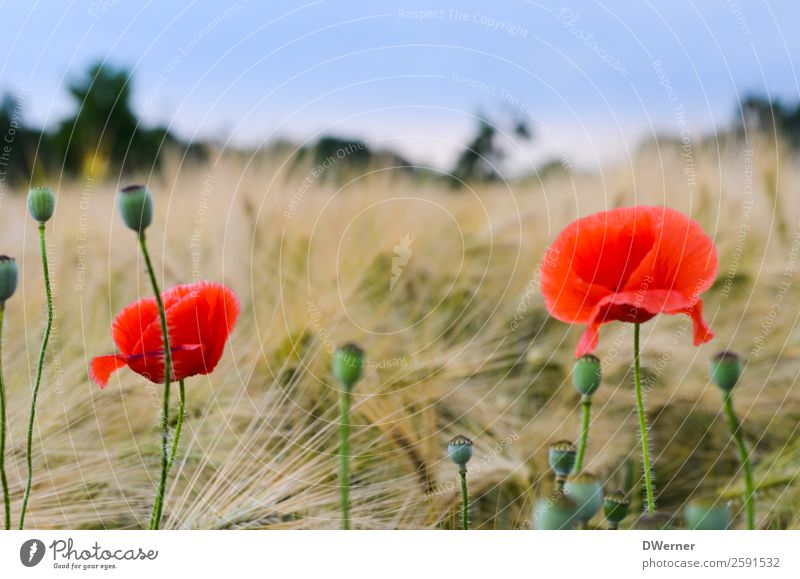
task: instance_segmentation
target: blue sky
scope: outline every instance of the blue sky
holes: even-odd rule
[[[693,136],[731,122],[738,96],[755,92],[791,101],[798,99],[798,80],[793,60],[800,52],[793,2],[707,0],[530,2],[522,0],[439,2],[230,1],[204,2],[136,2],[129,0],[54,2],[13,0],[0,3],[5,32],[0,37],[0,91],[27,92],[25,119],[33,124],[51,124],[70,109],[65,84],[90,62],[103,59],[134,70],[134,98],[144,122],[169,124],[184,137],[212,137],[242,144],[256,144],[278,136],[305,140],[325,131],[395,147],[415,161],[447,165],[474,128],[476,112],[527,117],[538,134],[533,143],[517,153],[539,161],[559,154],[584,166],[623,156],[650,133],[690,131]]]

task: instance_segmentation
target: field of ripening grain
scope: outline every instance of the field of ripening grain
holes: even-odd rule
[[[714,239],[721,257],[718,281],[705,297],[705,314],[717,339],[698,348],[691,345],[691,322],[684,316],[660,316],[642,326],[644,388],[650,416],[656,492],[661,511],[676,513],[689,497],[729,496],[738,514],[743,480],[722,412],[719,393],[708,377],[708,362],[718,350],[735,349],[747,362],[735,403],[756,463],[759,526],[800,529],[800,436],[800,329],[800,208],[798,159],[766,140],[695,149],[689,159],[675,145],[649,146],[624,163],[595,174],[553,172],[537,180],[456,192],[437,182],[390,170],[318,180],[311,166],[291,168],[279,157],[247,159],[226,154],[203,165],[174,163],[148,183],[155,196],[156,218],[147,235],[162,287],[202,279],[222,281],[239,295],[243,311],[216,372],[187,380],[187,417],[161,528],[340,528],[337,460],[338,391],[329,368],[334,347],[356,340],[366,351],[365,374],[353,392],[351,492],[353,528],[452,528],[458,524],[459,476],[446,454],[447,441],[460,432],[475,440],[475,453],[470,465],[471,525],[479,529],[528,527],[534,501],[552,490],[546,447],[555,440],[577,437],[580,405],[569,375],[579,330],[549,318],[538,289],[537,266],[553,237],[574,218],[622,204],[664,204],[694,216]],[[114,351],[110,321],[128,302],[152,294],[134,235],[122,225],[114,203],[117,188],[148,177],[140,174],[125,182],[50,182],[58,194],[56,216],[47,228],[57,319],[41,392],[34,441],[35,475],[27,524],[31,528],[146,528],[159,466],[160,389],[123,368],[102,391],[87,378],[90,358]],[[3,197],[0,245],[20,263],[20,290],[7,304],[3,350],[11,439],[6,455],[13,511],[19,512],[25,478],[25,440],[31,379],[41,336],[44,300],[35,224],[26,215],[24,190]],[[605,381],[595,396],[586,465],[611,488],[630,489],[639,510],[642,484],[631,374],[632,324],[604,325],[598,350]]]

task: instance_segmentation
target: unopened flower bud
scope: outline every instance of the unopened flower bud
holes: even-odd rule
[[[535,505],[532,520],[532,527],[536,530],[568,530],[574,528],[576,522],[576,505],[571,499],[559,493],[550,498],[538,500]]]
[[[0,257],[0,304],[2,304],[15,293],[18,279],[18,270],[16,262],[13,258],[4,255]]]
[[[580,394],[584,396],[589,396],[593,395],[600,385],[602,373],[599,359],[593,355],[587,354],[577,359],[574,364],[572,377],[574,385]]]
[[[728,351],[724,351],[719,353],[712,359],[710,368],[712,379],[720,389],[727,393],[731,391],[738,381],[741,373],[741,363],[739,358],[735,353]]]
[[[55,196],[51,189],[44,187],[34,187],[29,190],[27,201],[30,214],[37,222],[42,224],[47,222],[53,215],[55,207]]]
[[[350,390],[360,378],[363,370],[363,351],[356,345],[351,342],[338,349],[334,354],[333,365],[333,372],[335,377],[345,389]]]
[[[548,461],[551,468],[558,477],[567,477],[572,471],[574,467],[576,459],[576,447],[569,441],[563,440],[550,445],[548,453]]]
[[[604,506],[604,515],[609,524],[610,528],[616,529],[621,521],[628,515],[630,502],[628,498],[621,492],[614,492],[605,497]]]
[[[461,468],[465,468],[473,454],[473,441],[462,435],[457,435],[448,442],[448,456],[453,462]]]
[[[725,530],[729,528],[731,521],[731,512],[728,504],[719,502],[711,503],[692,501],[684,508],[684,517],[687,527],[694,530]]]
[[[131,229],[141,235],[152,222],[153,214],[153,207],[152,194],[146,186],[142,185],[132,185],[126,187],[121,190],[118,196],[118,207],[124,223]]]
[[[602,486],[600,482],[594,475],[585,472],[578,474],[567,480],[564,486],[564,492],[575,504],[577,508],[576,515],[576,519],[582,523],[586,523],[603,507],[603,497]]]

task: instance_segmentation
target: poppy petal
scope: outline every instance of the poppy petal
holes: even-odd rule
[[[180,380],[198,374],[207,373],[202,371],[205,369],[204,358],[204,350],[202,344],[193,344],[191,345],[182,345],[171,349],[172,356],[171,357],[173,373],[173,380]]]
[[[691,317],[693,324],[693,345],[698,346],[712,340],[714,336],[714,334],[702,316],[702,300],[698,300],[693,306],[679,313],[685,313]]]
[[[93,358],[90,365],[90,377],[98,384],[101,389],[105,388],[111,375],[120,368],[126,365],[126,360],[124,356],[118,355],[107,355]]]
[[[712,286],[718,267],[717,253],[712,239],[704,233],[699,223],[678,211],[663,207],[633,206],[593,214],[570,223],[557,237],[546,253],[542,263],[540,286],[549,314],[563,322],[588,324],[576,348],[578,356],[592,352],[597,346],[600,325],[612,321],[642,323],[661,313],[672,314],[685,313],[691,317],[694,325],[694,341],[696,345],[710,340],[713,335],[703,319],[700,295]]]
[[[575,354],[576,359],[588,354],[593,353],[596,349],[599,342],[599,323],[590,323],[581,336],[576,347]]]
[[[172,348],[184,342],[200,343],[196,320],[189,320],[185,314],[192,311],[190,306],[197,298],[197,292],[193,289],[193,285],[181,285],[169,289],[162,294],[162,302],[164,306],[170,339],[170,347]],[[162,330],[156,305],[155,310],[155,317],[147,324],[142,324],[140,345],[134,353],[157,352],[163,352],[164,348]]]
[[[234,293],[221,284],[207,284],[202,294],[209,307],[209,331],[207,336],[205,356],[208,368],[207,372],[212,371],[221,357],[227,340],[237,321],[241,309],[238,299]]]
[[[688,295],[698,296],[710,288],[717,274],[718,264],[717,253],[711,238],[706,235],[699,223],[677,211],[662,207],[654,214],[658,227],[657,239],[646,256],[630,276],[624,288],[629,291],[645,287],[676,290]]]
[[[579,277],[588,283],[601,286],[613,292],[621,289],[628,278],[649,252],[655,241],[655,221],[654,208],[638,206],[621,208],[617,210],[598,213],[576,221],[574,229],[575,235],[575,248],[572,267]]]
[[[221,284],[200,282],[173,287],[162,294],[168,330],[172,366],[171,381],[177,381],[193,375],[210,373],[216,366],[222,355],[225,344],[238,316],[240,308],[238,300],[233,292]],[[165,361],[162,331],[156,299],[148,298],[127,306],[115,319],[113,326],[113,337],[120,351],[120,355],[97,358],[93,363],[93,379],[103,386],[112,372],[124,364],[150,381],[157,383],[164,380]]]
[[[164,375],[165,363],[163,350],[159,350],[132,355],[126,358],[127,365],[134,371],[155,383],[160,383],[164,381]],[[192,363],[190,359],[202,359],[201,344],[185,344],[171,348],[172,381],[176,381],[195,374],[196,362]]]
[[[209,338],[209,308],[207,303],[203,298],[199,284],[195,284],[189,293],[183,293],[182,297],[171,306],[167,312],[168,324],[170,331],[170,344],[172,348],[173,374],[174,378],[179,380],[188,376],[204,373],[206,366],[205,361],[206,343]],[[187,344],[196,344],[200,347],[189,350],[179,350],[175,349]]]
[[[148,327],[159,324],[158,310],[155,298],[145,298],[127,306],[115,318],[112,327],[112,337],[120,352],[125,356],[145,351],[142,342],[142,337]]]
[[[557,240],[546,253],[541,266],[540,287],[548,310],[553,317],[565,323],[585,323],[591,318],[591,313],[599,301],[611,293],[608,289],[602,286],[592,284],[580,278],[571,267],[570,259],[560,257],[570,255],[574,250],[571,240]]]
[[[541,289],[551,315],[566,323],[586,323],[600,300],[623,287],[626,281],[648,254],[655,241],[656,208],[646,207],[628,207],[599,213],[572,222],[559,235],[546,254],[541,267]]]
[[[710,341],[713,337],[713,333],[702,318],[702,301],[688,296],[680,292],[669,290],[648,290],[633,292],[620,292],[603,299],[596,307],[592,317],[576,348],[576,358],[591,353],[597,348],[599,328],[602,324],[614,321],[641,323],[650,319],[659,313],[672,314],[688,314],[693,321],[694,345]]]

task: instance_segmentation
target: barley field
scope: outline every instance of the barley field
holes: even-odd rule
[[[330,372],[333,348],[351,340],[366,351],[365,374],[352,394],[352,527],[363,529],[453,528],[458,526],[459,477],[446,452],[447,441],[459,432],[475,440],[475,454],[470,464],[471,526],[477,529],[528,528],[534,500],[550,493],[553,482],[546,462],[549,443],[578,437],[580,402],[569,377],[579,330],[550,318],[538,289],[538,265],[549,242],[572,219],[609,208],[634,204],[667,205],[693,216],[714,239],[721,260],[717,282],[704,299],[706,317],[717,338],[697,349],[691,342],[691,322],[686,316],[660,316],[643,326],[643,363],[659,509],[673,515],[691,498],[730,498],[740,527],[742,478],[717,389],[708,378],[709,359],[719,350],[734,349],[746,361],[735,404],[756,463],[758,523],[761,528],[800,528],[800,435],[800,350],[798,272],[800,268],[800,165],[794,153],[775,140],[751,135],[749,141],[711,141],[686,151],[673,142],[652,143],[602,171],[551,171],[522,181],[453,190],[439,180],[387,167],[317,178],[315,168],[279,155],[212,154],[207,162],[171,160],[160,174],[48,181],[57,194],[57,210],[47,230],[57,317],[41,391],[34,440],[35,472],[27,527],[145,529],[158,476],[160,387],[123,368],[102,391],[87,378],[91,357],[114,352],[110,322],[127,303],[152,294],[134,235],[119,221],[114,192],[132,182],[147,182],[155,197],[156,218],[147,235],[163,288],[198,279],[221,280],[238,294],[243,310],[217,371],[187,380],[187,419],[167,498],[162,528],[213,529],[335,529],[341,527],[337,475],[338,388]],[[20,290],[6,305],[3,357],[8,396],[10,441],[6,456],[14,513],[19,512],[25,477],[25,438],[33,372],[42,331],[44,300],[35,224],[26,216],[24,191],[7,191],[1,202],[0,244],[20,265]],[[632,324],[604,325],[598,352],[605,381],[595,396],[586,467],[601,477],[606,489],[632,490],[635,510],[641,510],[642,483],[631,370]]]

